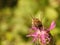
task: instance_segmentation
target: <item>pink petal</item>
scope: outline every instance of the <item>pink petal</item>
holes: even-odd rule
[[[53,30],[51,29],[55,28],[56,24],[55,25],[55,21],[52,21],[51,25],[50,26],[49,30]]]
[[[37,28],[36,27],[32,27],[32,30],[37,30]]]
[[[31,35],[27,35],[26,37],[31,37]]]
[[[30,36],[34,37],[37,35],[27,35],[27,37],[32,37]]]
[[[36,37],[37,35],[38,34],[35,33],[27,35],[27,37]]]
[[[38,37],[34,37],[32,41],[33,42],[35,42],[37,38]]]

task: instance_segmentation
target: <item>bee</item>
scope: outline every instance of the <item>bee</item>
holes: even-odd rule
[[[37,18],[33,18],[32,21],[32,26],[33,26],[40,29],[43,27],[42,22]]]

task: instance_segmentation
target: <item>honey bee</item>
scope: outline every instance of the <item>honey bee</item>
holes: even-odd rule
[[[39,28],[39,29],[43,27],[42,22],[37,18],[33,18],[32,21],[32,26]]]

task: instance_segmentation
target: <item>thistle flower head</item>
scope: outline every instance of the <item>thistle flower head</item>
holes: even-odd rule
[[[39,41],[41,45],[46,45],[48,41],[49,43],[51,40],[49,33],[50,35],[50,29],[51,31],[54,27],[55,28],[56,25],[54,21],[53,20],[49,28],[47,29],[46,30],[43,26],[42,29],[36,28],[38,27],[32,26],[31,30],[32,28],[31,32],[33,33],[31,33],[28,35],[26,36],[28,37],[32,37],[33,38],[32,42],[36,42],[38,40]],[[34,32],[32,32],[33,30]]]

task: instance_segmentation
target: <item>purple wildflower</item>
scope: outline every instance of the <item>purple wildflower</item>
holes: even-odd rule
[[[53,20],[49,28],[47,29],[46,29],[43,27],[40,31],[40,29],[34,26],[32,26],[31,32],[28,36],[27,34],[27,37],[33,37],[33,41],[31,42],[36,42],[38,40],[41,44],[42,45],[47,45],[47,41],[50,42],[51,40],[50,36],[49,38],[50,35],[49,34],[51,29],[52,31],[53,27],[54,29],[56,25],[54,21]],[[32,31],[33,31],[33,32],[32,33]]]

